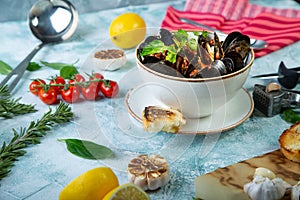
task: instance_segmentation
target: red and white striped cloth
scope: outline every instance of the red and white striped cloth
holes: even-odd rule
[[[183,29],[186,30],[203,30],[202,28],[182,22],[179,17],[183,17],[207,25],[220,30],[226,33],[229,33],[233,31],[239,31],[253,38],[265,40],[268,44],[268,47],[255,53],[256,58],[260,57],[275,51],[300,40],[300,10],[288,9],[281,9],[261,6],[248,3],[248,0],[216,0],[212,1],[202,0],[187,0],[184,11],[180,11],[170,6],[167,10],[164,18],[162,22],[161,27],[171,30]]]

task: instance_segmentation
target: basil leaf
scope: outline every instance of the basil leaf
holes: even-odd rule
[[[288,110],[284,110],[282,114],[282,117],[285,121],[293,124],[300,120],[300,115],[299,117],[298,113],[291,109],[286,109]]]
[[[79,73],[77,69],[75,68],[77,67],[71,66],[65,66],[61,68],[60,71],[60,76],[66,79],[71,79],[73,76],[74,75]]]
[[[5,75],[9,74],[12,70],[12,67],[3,61],[0,60],[0,74]]]
[[[27,65],[27,70],[30,71],[35,71],[39,70],[42,66],[35,62],[30,62],[28,66]]]
[[[60,70],[62,67],[67,66],[74,66],[69,64],[57,62],[56,63],[52,63],[44,61],[40,61],[42,64],[46,66],[56,70]]]
[[[65,142],[69,151],[70,152],[75,155],[82,158],[94,160],[102,159],[110,157],[112,157],[113,153],[112,150],[106,147],[89,141],[76,139],[60,139],[57,141]]]

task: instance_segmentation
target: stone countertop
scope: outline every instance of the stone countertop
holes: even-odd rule
[[[93,102],[83,102],[71,105],[76,117],[73,122],[55,127],[42,139],[40,144],[26,148],[27,153],[16,162],[9,175],[0,182],[0,200],[14,200],[57,199],[62,188],[73,179],[85,171],[100,166],[110,166],[118,176],[120,184],[127,182],[126,169],[128,163],[131,158],[142,153],[158,153],[168,159],[171,171],[171,180],[165,187],[150,193],[151,199],[191,199],[195,196],[194,181],[196,177],[214,170],[279,148],[278,137],[290,124],[286,123],[279,115],[267,118],[254,114],[242,124],[235,128],[217,135],[176,135],[161,133],[147,136],[140,134],[139,130],[128,116],[124,103],[124,98],[128,90],[127,86],[135,82],[128,83],[128,73],[132,73],[136,67],[133,55],[135,50],[126,50],[127,62],[122,69],[111,72],[103,72],[104,77],[116,80],[120,83],[120,95],[114,99],[103,99]],[[183,11],[184,1],[174,1],[165,3],[127,7],[90,13],[81,14],[78,28],[72,38],[66,42],[45,47],[34,57],[33,61],[61,62],[70,63],[79,60],[77,64],[81,71],[90,72],[81,68],[91,51],[104,42],[109,40],[108,30],[111,20],[125,11],[135,12],[144,18],[148,27],[159,27],[165,13],[166,8],[171,5]],[[26,21],[0,22],[0,41],[1,45],[0,59],[13,66],[17,65],[39,42],[30,32]],[[39,112],[16,117],[12,119],[0,119],[0,143],[11,141],[12,136],[12,128],[27,127],[30,121],[37,119],[50,108],[27,90],[32,79],[37,77],[46,79],[59,72],[48,68],[43,68],[38,71],[26,73],[12,94],[15,97],[22,97],[21,102],[35,104]],[[60,138],[75,138],[88,139],[100,144],[108,146],[115,150],[115,158],[100,161],[86,160],[70,154],[66,149],[65,144],[56,140]],[[266,56],[256,59],[251,69],[250,75],[277,71],[280,61],[284,61],[289,68],[299,66],[300,60],[300,43],[298,42]],[[287,7],[300,9],[300,5],[293,1],[287,1],[282,6],[282,1],[272,0],[274,1],[253,0],[249,2],[264,5],[271,5],[275,7]],[[244,87],[251,93],[255,83],[265,84],[269,81],[256,80],[249,77]],[[205,147],[213,143],[213,148],[204,154]],[[0,81],[5,77],[1,74]]]

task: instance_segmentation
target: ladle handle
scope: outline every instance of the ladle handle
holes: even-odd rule
[[[0,86],[1,87],[7,84],[10,79],[15,75],[17,75],[12,82],[11,81],[8,87],[8,90],[11,92],[17,84],[19,80],[20,80],[28,66],[30,62],[35,55],[44,45],[44,43],[40,43],[42,44],[37,45],[25,59],[15,68],[7,75],[1,83]]]

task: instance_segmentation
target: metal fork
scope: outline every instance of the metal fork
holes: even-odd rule
[[[19,81],[22,77],[29,64],[31,60],[37,52],[41,49],[44,44],[45,43],[42,43],[40,44],[34,48],[34,49],[21,63],[8,74],[0,84],[0,88],[1,87],[8,84],[8,82],[9,82],[8,89],[10,93],[16,86]],[[8,81],[13,77],[15,78],[10,82]]]

